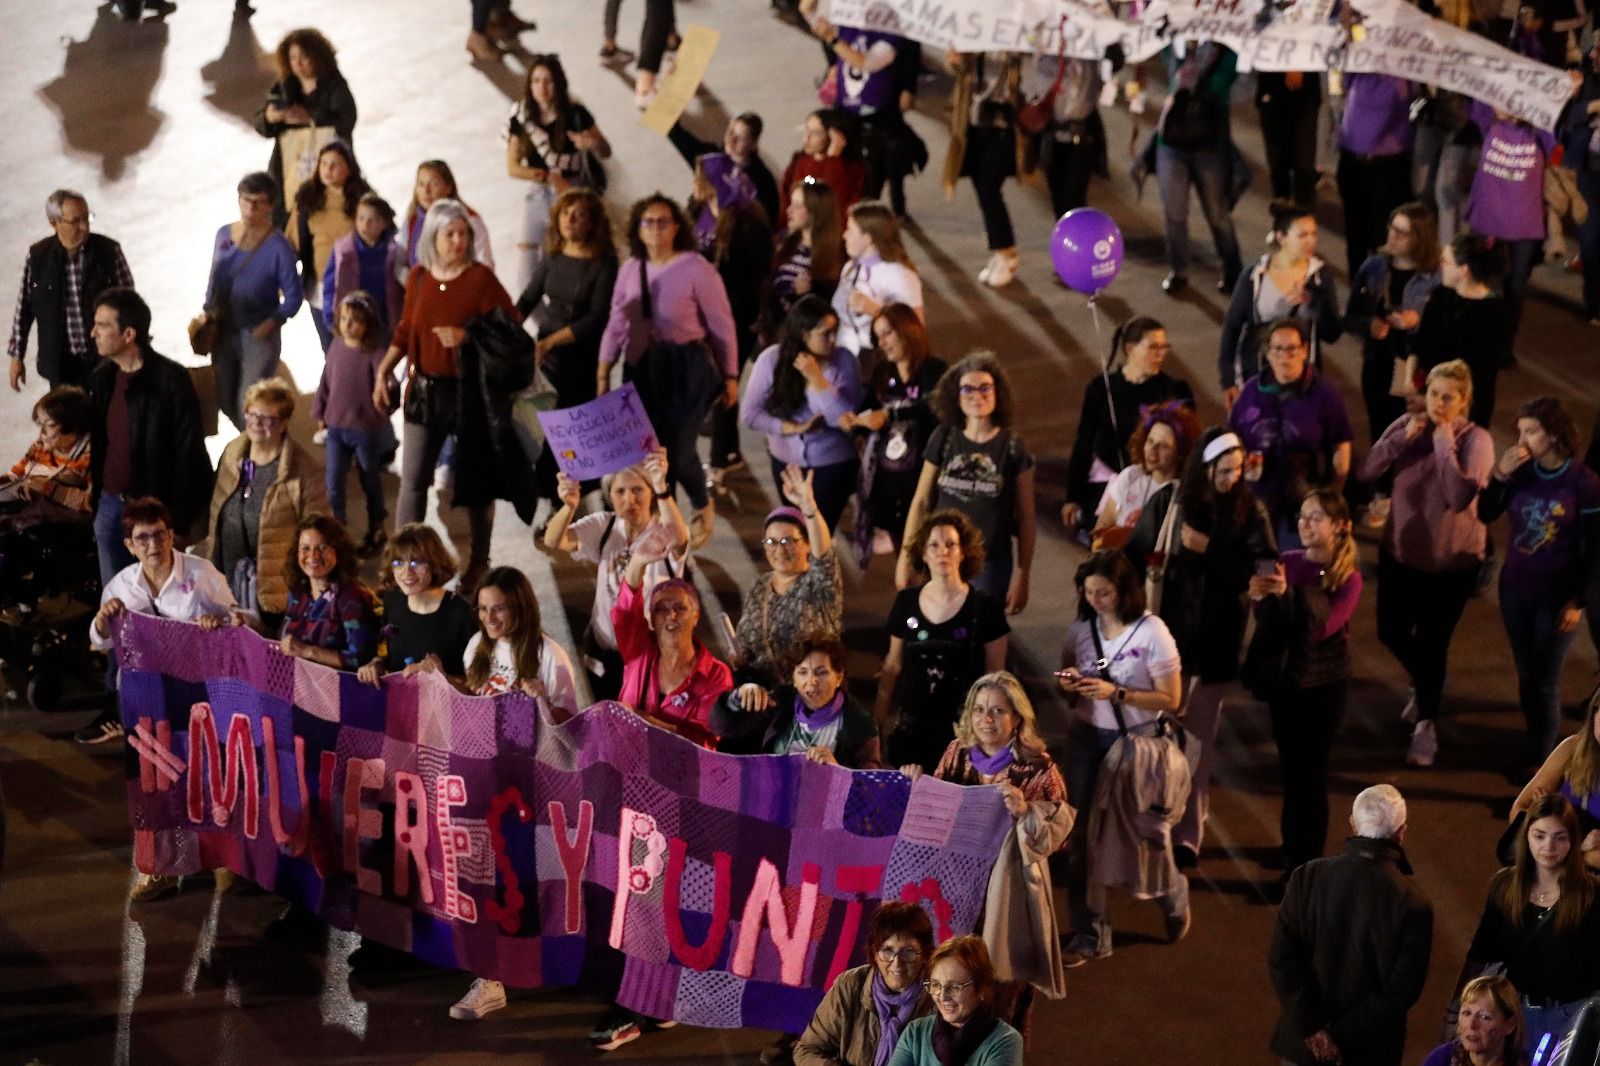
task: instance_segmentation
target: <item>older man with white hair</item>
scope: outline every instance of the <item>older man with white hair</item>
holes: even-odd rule
[[[10,358],[9,385],[18,392],[26,382],[25,357],[29,331],[38,326],[37,370],[50,387],[69,384],[87,388],[89,374],[99,360],[91,336],[94,304],[100,293],[114,287],[133,288],[132,276],[118,241],[90,231],[92,216],[83,193],[57,188],[45,201],[46,218],[55,234],[30,246],[24,266],[8,350]]]
[[[1354,800],[1349,822],[1353,834],[1340,855],[1314,860],[1291,874],[1279,912],[1269,955],[1269,970],[1282,1011],[1270,1046],[1283,1062],[1300,1065],[1340,1062],[1349,1066],[1400,1066],[1404,1050],[1407,1012],[1422,993],[1431,950],[1433,915],[1430,901],[1413,885],[1402,845],[1407,826],[1406,803],[1397,789],[1387,784],[1366,788]]]

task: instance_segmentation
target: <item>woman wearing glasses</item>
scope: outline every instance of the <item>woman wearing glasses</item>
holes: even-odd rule
[[[843,583],[828,523],[821,513],[813,491],[813,474],[791,464],[782,470],[780,480],[783,492],[790,505],[776,508],[764,519],[762,544],[771,570],[758,578],[746,597],[736,632],[741,678],[762,685],[779,684],[788,674],[798,643],[809,638],[836,638],[841,634]]]
[[[909,1023],[930,1009],[923,984],[927,962],[934,950],[932,925],[926,911],[918,904],[895,901],[883,903],[874,913],[868,930],[867,964],[845,971],[834,982],[806,1030],[792,1048],[794,1066],[885,1066]]]
[[[996,355],[982,350],[962,359],[944,375],[935,391],[932,407],[943,423],[930,434],[905,530],[915,532],[929,513],[953,507],[968,516],[979,530],[987,561],[983,569],[972,577],[973,586],[1004,603],[1007,614],[1019,614],[1027,604],[1036,530],[1033,457],[1011,426],[1015,411],[1011,388]],[[897,588],[909,586],[916,557],[908,548],[901,552],[896,572]]]
[[[1008,971],[1000,991],[1006,1014],[1025,1033],[1031,1012],[1034,984],[1059,995],[1065,984],[1055,945],[1029,943],[1028,929],[1056,929],[1048,856],[1064,847],[1075,820],[1062,777],[1038,733],[1034,709],[1019,680],[1008,671],[996,671],[979,678],[971,687],[952,740],[933,773],[936,778],[965,786],[989,785],[997,788],[1008,812],[1015,819],[1018,849],[1002,854],[1003,874],[996,873],[995,885],[1007,888],[1002,896],[990,895],[989,908],[1001,897],[1007,908],[988,910],[982,924],[986,942],[1007,947],[1001,968]],[[914,780],[923,772],[915,763],[900,769]]]
[[[477,630],[473,609],[467,600],[444,587],[456,574],[456,560],[433,527],[418,522],[402,526],[389,541],[384,556],[385,569],[382,596],[384,652],[361,667],[357,674],[362,682],[379,687],[385,673],[400,672],[405,678],[427,670],[459,677],[467,645]]]
[[[1425,204],[1414,202],[1397,207],[1389,215],[1385,244],[1364,262],[1354,280],[1345,316],[1346,329],[1363,340],[1361,383],[1373,443],[1405,410],[1405,397],[1394,395],[1396,361],[1404,362],[1410,354],[1411,342],[1421,322],[1423,309],[1440,281],[1440,254],[1437,217]]]
[[[779,342],[758,355],[740,404],[740,418],[744,425],[765,435],[775,482],[786,466],[798,466],[814,484],[823,521],[831,528],[836,526],[855,486],[858,464],[854,443],[840,422],[853,412],[864,393],[856,357],[836,343],[839,319],[820,296],[803,296],[785,318]]]
[[[917,1019],[908,1024],[887,1066],[1023,1066],[1025,1045],[1020,1032],[996,1016],[995,997],[1000,988],[984,941],[976,935],[961,935],[946,941],[931,954],[926,989],[938,1013]]]
[[[287,434],[295,403],[294,389],[281,379],[272,378],[254,383],[245,393],[245,431],[226,446],[220,459],[211,502],[208,543],[199,550],[227,577],[236,598],[245,611],[260,614],[265,632],[276,633],[288,602],[291,557],[295,549],[297,524],[309,514],[328,510],[323,474],[318,463]]]

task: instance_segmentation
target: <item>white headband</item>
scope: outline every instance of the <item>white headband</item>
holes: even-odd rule
[[[1227,432],[1217,437],[1206,446],[1202,453],[1202,462],[1208,464],[1227,452],[1236,449],[1243,450],[1243,445],[1239,437],[1234,432]]]

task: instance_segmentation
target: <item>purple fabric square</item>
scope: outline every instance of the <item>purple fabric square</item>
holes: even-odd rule
[[[728,810],[738,810],[743,779],[739,763],[748,757],[735,757],[701,749],[698,753],[699,760],[698,783],[698,797],[702,803]]]
[[[351,758],[374,759],[382,757],[384,736],[366,729],[347,728],[340,730],[337,736],[336,749],[340,765],[336,772],[335,789],[335,802],[338,803],[345,772],[345,766]]]
[[[484,759],[493,758],[497,752],[496,730],[497,722],[494,702],[484,698],[455,693],[450,698],[451,740],[450,749],[455,755]]]
[[[742,1023],[746,1027],[777,1030],[792,1033],[803,1032],[820,1004],[824,993],[813,988],[792,988],[773,982],[751,980],[745,985],[740,1006]]]
[[[534,703],[526,696],[519,693],[496,697],[494,701],[494,713],[496,721],[496,731],[502,751],[530,755],[534,749],[534,722],[537,714]]]
[[[858,772],[851,775],[850,791],[845,804],[844,827],[857,835],[872,837],[892,836],[899,832],[911,790],[911,781],[897,772]]]
[[[650,1018],[661,1019],[670,1017],[676,997],[680,968],[674,965],[650,962],[629,956],[626,963],[617,1002],[623,1006],[641,1013]]]
[[[577,982],[582,971],[587,951],[587,943],[584,937],[577,936],[543,937],[540,958],[543,983],[552,986],[570,985]]]
[[[800,792],[799,780],[806,768],[817,769],[800,755],[775,757],[737,758],[742,778],[742,805],[747,815],[784,826],[793,825],[794,811]]]

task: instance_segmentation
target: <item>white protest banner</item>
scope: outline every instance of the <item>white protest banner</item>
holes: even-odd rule
[[[964,52],[1007,51],[1053,54],[1061,45],[1061,19],[1065,17],[1065,55],[1097,60],[1115,43],[1130,63],[1149,59],[1174,40],[1218,40],[1238,54],[1240,71],[1340,69],[1348,73],[1382,73],[1432,85],[1479,99],[1545,130],[1552,129],[1573,88],[1567,74],[1421,13],[1400,0],[1350,0],[1365,20],[1354,42],[1337,21],[1333,0],[1295,0],[1283,6],[1267,0],[1153,0],[1136,20],[1118,21],[1105,7],[1072,0],[831,0],[830,19],[835,23],[902,35],[931,46]]]

